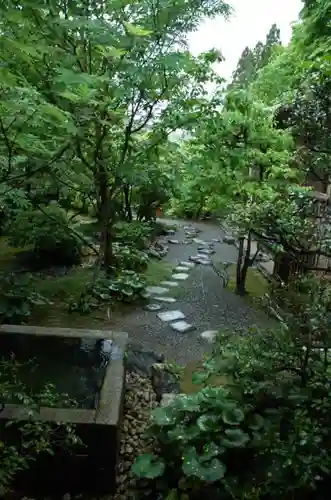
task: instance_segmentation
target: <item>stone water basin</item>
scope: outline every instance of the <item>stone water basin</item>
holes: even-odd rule
[[[33,414],[33,419],[54,423],[57,427],[73,425],[84,446],[79,445],[73,450],[57,450],[54,456],[41,454],[27,472],[20,473],[15,482],[15,489],[25,495],[43,495],[71,493],[89,493],[96,495],[111,493],[115,488],[117,455],[120,443],[120,428],[125,382],[125,351],[128,338],[127,334],[96,330],[51,328],[15,325],[0,325],[0,364],[13,359],[17,367],[16,378],[22,382],[31,395],[39,394],[47,383],[53,386],[52,391],[56,396],[51,406],[43,406]],[[8,428],[5,424],[9,421],[29,420],[28,409],[16,398],[9,398],[5,392],[0,395],[3,410],[0,413],[0,440],[13,439],[12,425]],[[2,371],[1,376],[3,381],[6,374]]]

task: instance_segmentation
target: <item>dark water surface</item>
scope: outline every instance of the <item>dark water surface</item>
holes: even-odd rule
[[[63,400],[70,398],[74,400],[77,408],[92,409],[97,408],[98,404],[100,391],[103,383],[107,368],[112,360],[122,355],[117,346],[110,340],[90,338],[77,338],[20,334],[0,334],[0,361],[13,359],[20,364],[18,368],[18,378],[32,395],[39,394],[48,382],[55,387],[54,391],[59,397],[60,401],[56,406],[67,406]],[[5,397],[1,395],[4,403],[16,402]],[[9,377],[2,371],[0,378]],[[66,394],[67,398],[62,395]]]

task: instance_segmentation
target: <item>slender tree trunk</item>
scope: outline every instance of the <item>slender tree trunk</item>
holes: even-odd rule
[[[101,171],[98,177],[98,220],[102,229],[103,257],[103,262],[105,273],[109,276],[113,274],[114,257],[113,253],[112,236],[112,227],[114,215],[112,212],[112,201],[110,197],[110,191],[105,172]]]
[[[247,246],[245,251],[244,245],[245,241],[245,237],[243,236],[239,238],[239,248],[237,264],[236,271],[236,294],[243,296],[247,293],[246,288],[246,283],[247,273],[249,268],[251,264],[251,232],[249,232],[247,238]]]
[[[125,207],[126,217],[129,222],[131,222],[133,218],[132,212],[131,201],[131,188],[129,184],[126,184],[124,187],[124,195]]]

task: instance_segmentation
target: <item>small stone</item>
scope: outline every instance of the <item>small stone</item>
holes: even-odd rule
[[[166,230],[167,235],[171,236],[175,235],[175,233],[176,231],[172,229],[167,229],[169,230]]]
[[[194,243],[201,245],[208,245],[208,243],[200,239],[195,238],[193,239]]]
[[[168,243],[173,244],[179,244],[179,240],[175,239],[170,239],[169,238]]]
[[[163,321],[166,322],[176,321],[177,320],[184,319],[185,317],[184,313],[178,310],[175,310],[171,311],[167,311],[157,314],[157,317]]]
[[[141,293],[141,297],[145,299],[147,299],[151,297],[151,294],[146,291],[145,291]]]
[[[179,283],[178,283],[174,281],[162,281],[160,284],[165,286],[174,288],[179,286]]]
[[[188,274],[184,273],[176,273],[178,274],[173,274],[172,277],[174,280],[182,281],[185,280],[190,276]]]
[[[205,340],[209,343],[214,343],[217,335],[218,331],[214,330],[206,330],[208,331],[204,331],[200,336],[203,340]]]
[[[157,311],[158,311],[162,309],[162,305],[154,303],[150,303],[152,304],[147,304],[144,309],[150,311],[154,312]]]
[[[190,331],[195,330],[195,327],[185,321],[178,321],[170,324],[171,328],[180,333],[186,333]]]
[[[169,292],[169,289],[163,287],[157,286],[149,286],[147,287],[146,288],[146,292],[150,294],[157,295],[161,295],[166,293]]]
[[[231,244],[229,245],[235,244],[235,238],[233,236],[225,235],[223,238],[223,242],[227,244]]]
[[[215,243],[220,243],[222,241],[221,238],[214,238],[211,240]]]
[[[168,303],[175,303],[176,301],[176,299],[172,297],[162,296],[155,296],[157,297],[153,297],[153,299],[161,302]]]
[[[180,266],[186,267],[189,268],[194,268],[195,266],[196,265],[192,262],[182,261],[181,263],[180,261]]]
[[[184,266],[177,266],[175,269],[175,271],[180,273],[181,272],[188,272],[189,270],[189,268]]]
[[[198,250],[199,254],[202,254],[211,255],[215,253],[215,250],[214,250],[210,248],[209,249],[207,248],[199,248]]]

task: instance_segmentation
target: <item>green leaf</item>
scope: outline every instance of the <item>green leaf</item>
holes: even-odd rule
[[[222,444],[228,448],[241,447],[245,446],[247,442],[248,442],[250,438],[249,437],[246,433],[239,429],[226,429],[225,432],[226,437],[221,440]]]
[[[123,23],[128,33],[131,35],[139,37],[148,36],[152,34],[153,32],[152,30],[146,29],[140,26],[134,25],[130,23],[126,22]]]
[[[229,409],[225,409],[222,413],[222,416],[223,422],[229,425],[238,425],[244,420],[245,416],[241,409],[237,408],[227,408]]]
[[[202,384],[208,380],[210,376],[210,373],[205,371],[206,372],[194,372],[192,375],[192,383],[195,384],[199,385]]]
[[[210,414],[206,414],[200,416],[197,421],[197,424],[201,431],[206,432],[214,431],[218,428],[219,424],[219,417],[218,415]]]
[[[151,453],[148,453],[143,455],[136,458],[135,462],[132,466],[132,471],[137,477],[142,478],[146,478],[151,479],[162,476],[165,470],[165,465],[163,461]]]
[[[154,424],[155,424],[161,427],[175,424],[177,420],[177,417],[175,411],[171,408],[171,404],[170,406],[159,407],[152,411],[152,417]]]
[[[213,458],[210,462],[201,462],[201,459],[194,448],[190,448],[184,455],[182,468],[185,475],[190,476],[197,477],[203,481],[210,482],[214,482],[219,480],[223,478],[225,474],[226,470],[226,466],[219,460],[217,458]]]

